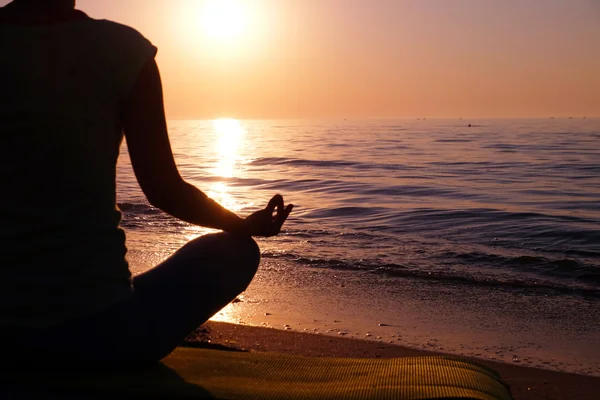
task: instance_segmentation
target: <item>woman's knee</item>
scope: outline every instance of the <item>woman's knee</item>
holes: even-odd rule
[[[242,256],[247,261],[250,266],[254,266],[254,269],[257,269],[260,262],[260,249],[258,245],[255,240],[251,237],[240,237],[235,239],[236,243],[234,247],[239,249]]]
[[[239,258],[244,258],[258,263],[260,256],[260,251],[256,242],[250,237],[237,235],[226,232],[220,232],[201,236],[189,242],[174,254],[188,258],[193,258],[197,257],[204,258],[209,255],[222,255]]]
[[[217,290],[228,296],[235,296],[247,288],[257,271],[260,260],[260,251],[258,245],[251,237],[235,235],[224,232],[204,235],[189,242],[155,270],[162,270],[165,275],[178,275],[177,279],[181,284],[196,287],[200,284],[209,286],[210,291]],[[139,285],[144,277],[137,277]],[[178,270],[182,272],[179,274],[173,274]],[[168,277],[164,277],[159,281],[163,281]]]
[[[190,259],[198,258],[198,261],[206,267],[212,264],[220,270],[229,270],[245,276],[250,274],[250,280],[254,275],[258,267],[260,260],[260,250],[258,245],[252,237],[236,235],[225,232],[221,232],[202,236],[190,242],[177,252],[185,258]]]
[[[235,254],[232,254],[233,259],[228,264],[231,269],[230,273],[238,275],[241,287],[241,291],[245,290],[250,283],[257,271],[260,261],[260,250],[258,245],[254,239],[250,237],[238,237],[232,234],[231,241],[231,251]]]

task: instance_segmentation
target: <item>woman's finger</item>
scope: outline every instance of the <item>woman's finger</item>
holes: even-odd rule
[[[275,219],[275,222],[280,229],[281,227],[291,212],[293,208],[293,204],[289,204],[282,212],[278,213]]]
[[[278,208],[278,211],[283,208],[283,198],[281,195],[277,194],[277,195],[273,196],[271,200],[269,202],[266,208],[271,214],[274,212],[275,208]]]

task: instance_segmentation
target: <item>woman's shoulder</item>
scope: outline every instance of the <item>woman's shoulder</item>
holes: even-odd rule
[[[92,49],[86,53],[92,54],[93,59],[100,60],[100,65],[109,66],[106,71],[117,84],[118,89],[123,98],[127,97],[141,69],[150,59],[154,58],[157,52],[157,48],[137,30],[127,25],[104,19],[90,19],[86,24],[86,32],[81,32],[85,39],[81,40]]]
[[[136,65],[139,58],[144,64],[148,58],[154,57],[157,51],[156,47],[141,33],[132,27],[114,21],[102,19],[94,19],[90,18],[86,24],[88,32],[81,32],[88,38],[86,41],[93,44],[94,48],[101,53],[108,53],[107,57],[112,58],[116,57],[120,59],[133,61]]]
[[[97,19],[89,18],[87,22],[89,28],[95,30],[99,33],[112,38],[128,41],[131,40],[138,40],[142,39],[147,40],[141,33],[134,28],[114,21],[103,19]]]

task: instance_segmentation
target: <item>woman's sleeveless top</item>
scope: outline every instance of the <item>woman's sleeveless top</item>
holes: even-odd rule
[[[0,21],[0,188],[0,327],[39,327],[53,325],[68,319],[91,314],[131,296],[131,276],[126,259],[125,234],[119,227],[121,214],[116,206],[115,185],[115,168],[123,135],[121,119],[123,106],[142,67],[156,55],[156,48],[134,29],[107,20],[94,20],[79,12],[81,17],[52,25],[22,26]]]

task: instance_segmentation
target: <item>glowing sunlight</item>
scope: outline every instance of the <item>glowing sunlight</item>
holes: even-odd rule
[[[206,58],[207,54],[214,55],[234,55],[245,54],[245,50],[255,50],[257,46],[257,39],[261,32],[259,20],[260,8],[254,3],[244,0],[189,0],[180,2],[176,19],[174,20],[175,28],[182,36],[180,42],[190,50],[194,47]]]
[[[248,20],[247,16],[247,12],[239,1],[233,0],[211,0],[206,2],[201,13],[201,25],[207,35],[211,38],[217,40],[228,40],[239,37],[244,31],[247,25]]]
[[[240,310],[236,309],[234,301],[222,309],[217,313],[210,318],[211,321],[223,322],[234,323],[240,323],[242,315],[240,314]],[[238,298],[243,301],[244,297],[243,295],[239,295]]]

